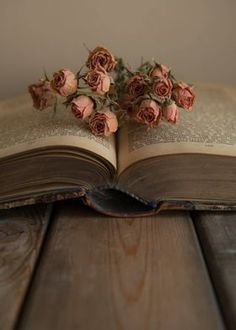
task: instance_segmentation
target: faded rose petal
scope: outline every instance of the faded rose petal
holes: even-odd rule
[[[56,98],[51,88],[50,83],[49,81],[45,80],[40,80],[40,81],[36,83],[29,86],[28,90],[31,95],[33,101],[33,105],[36,109],[41,110],[43,110],[51,106],[55,103]]]
[[[118,127],[118,123],[117,118],[114,113],[109,110],[105,109],[103,111],[97,112],[92,116],[89,122],[89,126],[93,134],[97,136],[109,136],[116,131]]]
[[[63,69],[59,71],[54,73],[53,76],[53,80],[51,81],[51,85],[53,89],[59,93],[60,95],[65,97],[70,95],[76,92],[78,83],[76,77],[74,73],[67,69]]]
[[[156,64],[156,66],[149,72],[149,76],[159,78],[168,78],[168,76],[170,69],[166,66],[162,64]]]
[[[160,107],[156,101],[149,99],[145,99],[147,100],[143,100],[140,105],[136,108],[134,118],[139,122],[145,124],[149,126],[153,126],[158,124],[161,117],[161,109]]]
[[[179,82],[175,84],[174,85],[172,92],[172,97],[175,101],[178,106],[183,108],[188,111],[190,111],[193,105],[195,97],[195,93],[193,92],[193,88],[187,84],[183,82]]]
[[[136,98],[145,94],[147,90],[148,87],[146,81],[145,82],[146,77],[144,74],[140,73],[129,78],[126,82],[126,92],[129,96],[131,98]]]
[[[96,70],[92,70],[88,71],[87,75],[86,75],[85,79],[87,83],[90,87],[92,91],[97,93],[101,95],[103,95],[110,90],[110,79],[106,72],[104,70],[100,69],[94,69]]]
[[[94,104],[90,97],[83,95],[81,95],[76,98],[73,99],[71,103],[71,109],[74,115],[79,119],[84,119],[92,114],[94,106]]]
[[[171,123],[176,124],[179,118],[179,110],[174,102],[172,103],[164,107],[163,106],[162,112],[162,116],[163,114],[164,119]]]
[[[167,98],[171,96],[171,94],[172,84],[170,80],[165,78],[160,78],[162,79],[157,79],[153,84],[153,92],[158,96],[161,98]]]
[[[116,64],[115,58],[114,57],[106,48],[99,46],[92,51],[90,53],[87,61],[86,64],[89,69],[95,69],[100,67],[109,72],[113,70]]]

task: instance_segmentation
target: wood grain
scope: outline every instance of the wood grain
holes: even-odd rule
[[[43,206],[33,206],[20,208],[9,210],[1,210],[0,213],[0,329],[3,330],[13,329],[30,281],[31,277],[48,223],[49,217],[51,210],[51,206],[41,205]]]
[[[75,202],[63,203],[56,214],[55,220],[51,228],[51,232],[28,298],[19,328],[25,330],[78,329],[95,330],[118,329],[165,329],[205,329],[210,330],[222,329],[222,324],[212,289],[199,248],[191,220],[187,213],[165,213],[157,216],[137,219],[118,219],[106,217],[85,209],[80,208]]]
[[[225,317],[226,323],[229,329],[236,329],[236,212],[202,212],[194,214],[195,224],[198,234],[208,265],[218,298]]]

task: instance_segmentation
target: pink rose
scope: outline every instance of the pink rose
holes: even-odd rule
[[[161,117],[161,109],[157,102],[153,100],[149,99],[145,99],[147,100],[143,100],[139,106],[137,107],[134,115],[136,120],[141,123],[151,126],[157,125],[158,124]]]
[[[28,90],[31,95],[33,101],[33,105],[36,109],[41,110],[43,110],[50,106],[52,106],[55,102],[56,98],[51,88],[50,83],[49,81],[45,80],[40,80],[38,83],[30,85],[28,88]]]
[[[116,131],[118,127],[118,123],[117,118],[114,113],[107,109],[104,109],[104,111],[96,112],[91,118],[89,122],[89,126],[93,134],[97,136],[108,136],[115,132],[117,132]]]
[[[65,69],[63,69],[59,71],[54,73],[53,76],[53,80],[51,81],[51,85],[53,89],[59,93],[60,95],[65,97],[70,95],[76,92],[77,88],[77,80],[75,74],[69,70]]]
[[[149,76],[153,77],[162,78],[167,78],[168,76],[168,74],[170,70],[168,67],[162,64],[156,64],[156,66],[149,72]]]
[[[88,71],[87,75],[86,75],[85,79],[87,83],[90,87],[92,91],[102,95],[109,91],[110,85],[110,79],[106,72],[100,68],[101,69],[97,69]]]
[[[86,64],[89,69],[93,69],[93,70],[100,67],[109,72],[113,70],[116,64],[115,58],[114,57],[106,48],[102,47],[98,46],[100,47],[96,47],[93,51],[91,51],[87,61]]]
[[[162,112],[162,116],[163,114],[164,119],[171,123],[175,124],[178,120],[179,116],[179,110],[174,102],[170,104],[164,107],[163,106]]]
[[[194,101],[195,97],[195,95],[193,91],[193,87],[190,86],[183,82],[179,82],[175,84],[174,85],[172,92],[172,96],[178,106],[183,108],[188,111],[190,111]]]
[[[71,103],[71,109],[74,115],[79,119],[83,119],[89,116],[90,116],[93,111],[94,105],[93,101],[88,96],[82,95],[75,98],[73,99]]]
[[[167,98],[171,96],[171,94],[172,84],[170,80],[165,78],[160,78],[155,81],[154,80],[153,87],[153,92],[158,96],[161,98]]]
[[[148,88],[146,81],[145,82],[146,77],[144,74],[140,73],[129,78],[126,82],[126,92],[130,97],[131,98],[135,98],[137,97],[145,94],[147,90],[147,86]]]

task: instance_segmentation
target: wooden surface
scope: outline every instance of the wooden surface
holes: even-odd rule
[[[34,269],[40,249],[47,227],[51,210],[51,206],[43,206],[25,207],[15,210],[6,210],[0,211],[0,329],[5,330],[12,329],[16,321],[30,282],[32,273]]]
[[[56,204],[48,226],[48,221],[51,207],[39,206],[29,207],[7,211],[0,214],[0,329],[44,330],[59,329],[94,329],[99,330],[132,329],[188,329],[236,329],[235,313],[236,291],[235,283],[236,275],[236,213],[202,213],[164,212],[158,216],[135,219],[118,219],[103,216],[81,206],[75,200]]]
[[[206,259],[213,283],[223,311],[228,329],[236,330],[236,214],[232,213],[202,212],[203,213],[194,214],[193,218],[194,218],[197,231],[202,248]]]

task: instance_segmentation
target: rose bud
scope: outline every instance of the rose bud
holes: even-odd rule
[[[169,105],[163,107],[162,111],[162,115],[164,119],[171,123],[176,124],[177,120],[178,122],[179,114],[179,110],[176,105],[175,102],[174,102]]]
[[[139,96],[144,95],[146,92],[148,87],[146,82],[145,80],[146,76],[144,74],[140,73],[133,76],[126,81],[126,92],[129,96],[131,98],[135,98]]]
[[[149,72],[149,76],[153,77],[162,78],[167,78],[168,76],[168,74],[170,70],[168,67],[162,64],[156,64],[156,66]]]
[[[94,104],[90,97],[83,95],[78,96],[78,97],[73,99],[71,103],[71,109],[76,118],[80,119],[84,119],[92,114],[94,106]]]
[[[40,81],[36,83],[29,86],[28,90],[31,95],[33,101],[33,105],[36,109],[41,110],[43,110],[54,104],[56,99],[55,94],[54,95],[52,88],[51,90],[50,82],[46,80],[40,80]]]
[[[65,97],[70,95],[76,92],[77,88],[77,80],[75,74],[69,70],[65,69],[63,69],[59,71],[54,73],[53,76],[53,80],[51,81],[51,85],[53,89],[59,93],[60,95]]]
[[[190,86],[183,82],[179,82],[175,84],[174,85],[172,92],[172,97],[175,101],[178,106],[183,108],[188,111],[190,111],[194,101],[195,97],[195,95],[193,91],[193,87]]]
[[[158,124],[161,117],[161,109],[157,102],[156,101],[149,99],[145,99],[147,100],[143,100],[140,105],[136,108],[134,115],[134,118],[139,122],[145,124],[149,126],[153,126]]]
[[[91,118],[89,122],[89,126],[93,134],[97,136],[109,136],[116,131],[118,127],[118,123],[116,115],[108,109],[104,109],[104,111],[96,112]]]
[[[90,53],[87,61],[86,64],[89,69],[95,69],[100,67],[109,72],[113,70],[116,64],[116,62],[114,56],[105,48],[98,46],[100,47],[97,47],[92,51]]]
[[[100,68],[101,69],[97,69],[88,71],[87,75],[86,75],[85,79],[87,83],[90,87],[92,91],[97,93],[101,95],[103,95],[107,92],[109,91],[110,85],[110,79],[106,72]]]
[[[171,94],[172,84],[170,80],[165,78],[160,78],[162,79],[156,79],[158,80],[154,81],[153,88],[153,92],[158,96],[161,98],[167,98],[171,96]]]

